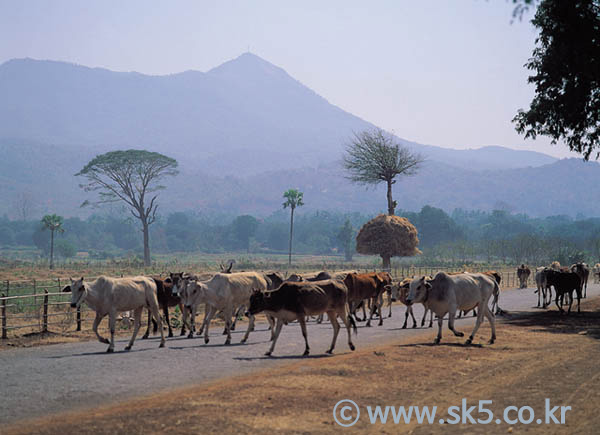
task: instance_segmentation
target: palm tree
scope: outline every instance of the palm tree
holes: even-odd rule
[[[45,231],[47,229],[51,231],[51,238],[50,261],[50,269],[53,269],[53,260],[54,238],[54,232],[64,233],[64,229],[62,228],[63,222],[63,218],[55,214],[51,215],[46,215],[42,218],[41,222]]]
[[[304,205],[303,200],[303,193],[295,189],[290,189],[283,193],[283,197],[287,199],[283,204],[284,209],[290,206],[291,212],[290,237],[289,238],[289,265],[291,265],[292,246],[293,230],[293,224],[294,212],[295,208]]]

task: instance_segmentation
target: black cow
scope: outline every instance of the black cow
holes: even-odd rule
[[[580,312],[581,286],[581,279],[576,273],[572,272],[557,271],[550,269],[545,271],[547,286],[553,286],[555,290],[555,302],[561,313],[564,312],[562,305],[563,296],[566,294],[569,298],[569,304],[568,313],[570,313],[573,301],[573,291],[576,291],[578,302],[578,312]]]

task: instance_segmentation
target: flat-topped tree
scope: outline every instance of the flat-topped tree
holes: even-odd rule
[[[388,215],[393,215],[397,204],[392,197],[392,185],[396,183],[396,178],[402,175],[409,176],[415,174],[424,160],[420,155],[403,146],[397,142],[393,135],[389,134],[379,128],[372,130],[367,130],[355,134],[354,137],[346,147],[346,151],[343,157],[343,164],[348,173],[347,179],[360,184],[373,185],[385,182],[387,186]]]
[[[356,249],[358,253],[369,255],[380,255],[383,261],[383,269],[390,270],[391,266],[391,257],[396,256],[412,256],[422,253],[417,247],[419,242],[417,230],[406,218],[390,215],[381,214],[363,225],[356,238]]]
[[[88,183],[79,185],[87,192],[98,192],[98,199],[94,201],[85,201],[81,206],[94,205],[123,201],[128,205],[133,216],[141,221],[144,243],[144,263],[147,267],[151,264],[149,242],[149,227],[155,220],[158,205],[156,200],[159,195],[155,193],[165,187],[157,183],[167,176],[174,176],[178,174],[178,162],[174,159],[170,158],[159,153],[142,150],[127,150],[110,152],[97,156],[86,165],[76,176],[84,176]]]
[[[51,231],[50,257],[50,263],[49,268],[53,269],[54,240],[54,236],[55,232],[64,233],[63,224],[63,217],[55,214],[50,215],[45,215],[41,221],[43,230],[47,230]]]

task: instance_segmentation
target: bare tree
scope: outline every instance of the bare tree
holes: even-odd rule
[[[374,129],[357,133],[347,146],[343,160],[343,164],[348,173],[347,179],[360,184],[373,185],[385,182],[387,186],[388,215],[394,215],[397,204],[392,197],[392,185],[396,183],[396,177],[403,175],[410,176],[415,174],[424,160],[421,156],[398,143],[393,135],[387,133],[380,129]]]
[[[94,202],[86,201],[81,205],[100,204],[122,201],[128,205],[133,216],[141,221],[144,241],[144,263],[147,267],[151,264],[149,242],[149,226],[155,221],[158,204],[156,202],[158,195],[154,193],[165,187],[156,183],[166,176],[173,176],[178,174],[177,161],[161,154],[143,150],[111,151],[110,152],[97,156],[86,165],[76,176],[84,176],[87,180],[87,184],[79,185],[87,192],[99,191],[99,199]]]
[[[35,206],[33,195],[28,191],[22,191],[17,194],[14,203],[15,208],[19,218],[23,221],[27,221],[31,216],[33,212]]]

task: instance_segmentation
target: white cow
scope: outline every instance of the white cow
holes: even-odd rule
[[[475,334],[479,328],[485,316],[491,323],[492,334],[489,344],[493,344],[496,338],[495,329],[495,318],[488,305],[490,299],[494,293],[499,291],[497,282],[488,275],[480,273],[466,273],[451,275],[439,271],[433,279],[428,279],[424,276],[420,278],[416,278],[411,281],[407,303],[422,303],[436,314],[438,321],[438,334],[435,340],[435,345],[441,341],[443,318],[447,313],[449,317],[448,326],[455,336],[463,337],[463,333],[455,330],[454,321],[457,310],[469,311],[479,306],[476,324],[465,344],[471,344]]]
[[[600,263],[596,263],[594,267],[593,266],[593,271],[594,279],[595,283],[600,283]]]
[[[218,311],[222,311],[226,325],[225,329],[227,336],[225,344],[231,344],[231,331],[232,317],[236,309],[242,305],[248,306],[253,289],[266,290],[268,284],[263,274],[254,272],[241,272],[228,274],[218,273],[206,281],[188,280],[186,287],[181,289],[180,296],[187,309],[194,312],[196,306],[202,303],[206,304],[208,308],[202,326],[205,344],[209,342],[209,323]],[[241,342],[246,342],[250,332],[254,326],[254,316],[250,316],[248,328]],[[192,323],[194,316],[192,314]]]
[[[165,340],[157,297],[157,287],[153,279],[146,277],[113,278],[102,276],[93,281],[85,282],[83,277],[75,281],[71,279],[71,284],[63,288],[63,292],[71,292],[71,307],[76,308],[84,302],[97,313],[93,323],[93,330],[101,343],[109,344],[108,353],[114,352],[114,336],[117,313],[132,310],[134,314],[134,327],[131,339],[125,350],[129,351],[133,345],[141,323],[142,310],[147,307],[157,323],[162,338],[159,347],[164,347]],[[107,314],[109,317],[110,341],[98,334],[98,325]]]
[[[402,327],[404,330],[407,326],[408,316],[411,315],[413,322],[413,328],[417,328],[417,323],[414,314],[412,304],[408,304],[407,300],[411,278],[405,278],[404,280],[396,284],[385,286],[386,291],[389,291],[391,301],[399,300],[403,304],[406,306],[405,317],[405,321]],[[421,327],[424,326],[429,309],[425,307],[424,310],[424,315],[421,323]],[[431,313],[429,327],[432,327],[433,317],[433,313]]]

